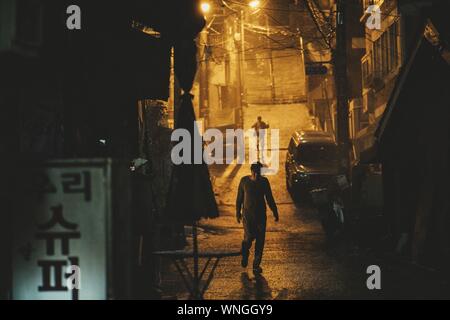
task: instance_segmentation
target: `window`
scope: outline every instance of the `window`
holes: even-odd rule
[[[383,76],[388,74],[390,70],[389,65],[389,53],[390,49],[388,41],[388,36],[387,32],[384,32],[381,37],[381,73]]]
[[[298,151],[296,157],[297,162],[307,164],[311,163],[316,164],[327,164],[332,163],[338,160],[337,146],[330,144],[303,144],[298,147]]]
[[[400,59],[398,41],[398,34],[399,30],[398,26],[398,22],[394,22],[373,44],[372,53],[372,62],[374,70],[374,77],[383,77],[396,70],[400,63]]]
[[[369,61],[368,60],[364,60],[362,64],[362,70],[363,78],[366,79],[367,79],[370,73],[369,65]]]
[[[397,67],[400,63],[400,54],[398,44],[399,33],[399,29],[398,26],[399,22],[398,21],[394,23],[393,23],[389,29],[389,44],[391,49],[390,50],[390,62],[391,62],[390,66],[391,70]]]
[[[381,68],[381,45],[380,38],[379,40],[375,41],[372,46],[372,53],[373,51],[372,58],[373,72],[375,77],[379,77]]]

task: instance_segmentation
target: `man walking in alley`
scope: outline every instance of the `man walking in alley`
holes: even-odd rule
[[[260,150],[263,155],[263,152],[265,144],[265,139],[266,131],[269,127],[269,125],[263,121],[261,116],[257,116],[257,121],[254,123],[252,127],[255,131],[257,142],[258,160],[259,158]]]
[[[261,175],[262,164],[258,162],[251,165],[251,175],[243,177],[240,182],[236,202],[236,213],[237,223],[243,221],[244,231],[244,239],[242,243],[242,267],[246,268],[248,264],[249,252],[253,241],[256,240],[255,247],[255,255],[253,263],[253,270],[256,275],[262,272],[260,265],[263,253],[265,238],[267,216],[266,215],[266,201],[273,213],[276,223],[279,219],[278,212],[276,204],[272,194],[270,184],[267,178]]]

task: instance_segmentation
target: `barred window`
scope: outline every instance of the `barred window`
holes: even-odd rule
[[[373,49],[372,60],[375,76],[378,77],[385,76],[394,71],[400,65],[401,59],[399,49],[399,32],[398,21],[390,26],[373,44]]]

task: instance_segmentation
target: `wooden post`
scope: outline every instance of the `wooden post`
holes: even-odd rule
[[[194,281],[193,285],[194,297],[191,297],[195,300],[201,299],[200,287],[199,278],[199,266],[198,245],[197,223],[193,222],[192,227],[193,247],[193,251],[194,273]]]

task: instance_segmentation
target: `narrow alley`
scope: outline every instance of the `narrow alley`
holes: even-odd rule
[[[205,295],[205,299],[223,300],[272,299],[375,299],[398,298],[427,298],[438,296],[441,292],[435,292],[437,286],[443,286],[438,276],[426,270],[387,261],[369,253],[364,254],[353,245],[348,243],[328,244],[316,212],[310,205],[295,204],[286,188],[284,162],[289,135],[296,129],[309,129],[312,125],[305,105],[286,105],[284,106],[261,106],[247,108],[245,114],[245,128],[251,127],[252,122],[259,114],[270,124],[276,124],[280,131],[281,144],[279,172],[269,178],[280,215],[280,221],[275,223],[269,208],[266,240],[262,265],[263,274],[255,276],[250,267],[243,269],[240,264],[240,257],[226,258],[221,261],[215,273],[210,287]],[[250,164],[240,165],[217,165],[209,167],[220,212],[220,218],[200,221],[199,248],[204,251],[217,250],[240,251],[243,234],[242,224],[237,224],[235,216],[235,202],[238,185],[241,178],[250,174]],[[188,296],[176,271],[171,266],[162,273],[162,294],[168,298],[187,299]],[[365,272],[370,265],[380,265],[382,272],[382,291],[370,291],[365,284],[369,275]],[[292,112],[294,108],[303,117],[286,119],[285,112]],[[192,242],[189,236],[188,243]]]
[[[166,318],[209,315],[213,304],[232,307],[231,319],[238,315],[278,316],[287,304],[297,310],[296,300],[387,300],[450,299],[450,25],[448,0],[95,0],[0,0],[0,151],[3,161],[0,173],[0,300],[146,300],[146,308]]]

